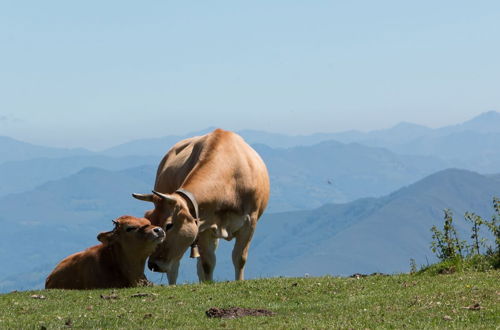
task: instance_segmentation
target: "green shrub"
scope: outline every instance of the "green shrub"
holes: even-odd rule
[[[436,226],[431,227],[432,236],[431,249],[441,261],[440,263],[426,267],[422,271],[440,274],[451,273],[465,269],[470,269],[478,271],[483,271],[500,268],[500,199],[495,197],[493,200],[493,206],[495,213],[490,221],[485,220],[478,215],[468,212],[465,213],[465,220],[472,224],[470,242],[460,239],[453,224],[453,215],[450,209],[444,210],[444,220],[443,229],[439,230]],[[480,229],[484,225],[493,235],[495,241],[494,244],[488,244],[488,239],[480,237]]]

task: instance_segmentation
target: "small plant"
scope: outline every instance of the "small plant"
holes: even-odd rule
[[[430,229],[433,233],[431,247],[432,251],[437,254],[438,258],[443,261],[454,258],[458,256],[463,258],[463,251],[466,250],[466,242],[459,239],[457,232],[453,224],[453,215],[450,209],[446,209],[444,212],[444,222],[443,231],[440,231],[435,225]]]
[[[470,245],[466,240],[460,240],[453,224],[453,213],[448,209],[444,210],[444,223],[442,232],[435,226],[431,227],[432,235],[431,249],[442,262],[451,262],[456,266],[462,267],[461,263],[465,261],[473,267],[479,269],[496,268],[500,268],[500,198],[493,198],[493,206],[495,210],[495,214],[490,221],[482,219],[480,216],[466,211],[465,220],[472,224],[470,240],[471,239]],[[495,245],[488,245],[486,239],[480,237],[480,230],[483,225],[493,234],[495,241]],[[481,254],[481,249],[485,250],[485,255]]]
[[[485,224],[484,220],[479,216],[473,213],[466,212],[464,217],[466,221],[470,222],[472,225],[472,233],[470,237],[472,241],[472,245],[469,245],[469,255],[480,254],[480,246],[485,246],[485,238],[479,239],[479,232],[481,225]]]
[[[412,258],[410,260],[410,274],[414,274],[418,271],[417,268],[416,260]]]

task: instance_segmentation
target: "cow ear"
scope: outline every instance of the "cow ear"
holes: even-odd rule
[[[98,234],[97,238],[100,242],[104,244],[108,244],[113,242],[116,236],[113,230],[108,232],[102,232]]]
[[[153,194],[141,194],[133,193],[132,196],[137,199],[140,200],[149,202],[153,202]]]

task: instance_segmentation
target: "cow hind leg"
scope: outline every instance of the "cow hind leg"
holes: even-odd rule
[[[244,269],[248,255],[249,246],[254,233],[257,221],[257,217],[249,217],[248,221],[246,221],[244,225],[235,233],[236,241],[232,253],[232,259],[235,271],[235,280],[244,280]]]
[[[198,239],[198,245],[200,256],[197,261],[197,269],[198,277],[200,282],[207,281],[213,281],[213,273],[216,263],[216,256],[215,252],[218,245],[218,238],[214,236],[208,231],[201,234]]]

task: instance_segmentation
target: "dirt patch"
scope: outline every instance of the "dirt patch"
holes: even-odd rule
[[[154,293],[137,293],[132,295],[129,297],[135,298],[140,297],[138,298],[145,297],[154,296],[158,296],[158,294]]]
[[[386,274],[381,273],[377,272],[375,272],[371,274],[367,274],[355,273],[348,277],[353,278],[354,278],[358,279],[371,276],[389,276]]]
[[[237,318],[245,316],[273,316],[277,314],[269,310],[261,309],[255,309],[247,308],[233,307],[225,309],[221,308],[213,307],[205,312],[207,317],[214,318],[225,318],[230,319]]]
[[[483,308],[479,303],[475,303],[475,304],[465,307],[462,307],[465,309],[475,311],[483,309]]]

